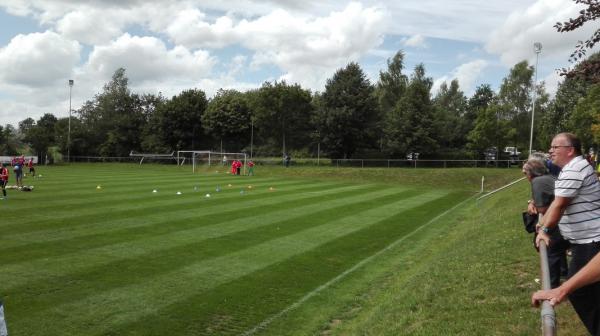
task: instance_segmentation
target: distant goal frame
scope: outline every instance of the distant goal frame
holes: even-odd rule
[[[248,155],[245,153],[237,152],[239,153],[231,152],[216,152],[208,150],[181,150],[177,152],[177,162],[179,166],[183,166],[185,162],[185,156],[181,159],[182,155],[187,153],[191,154],[192,160],[192,172],[195,173],[197,164],[196,155],[208,155],[208,166],[210,167],[212,162],[211,158],[214,157],[232,156],[236,156],[243,157],[243,173],[245,176],[246,172],[247,159]],[[219,162],[223,162],[220,159]]]

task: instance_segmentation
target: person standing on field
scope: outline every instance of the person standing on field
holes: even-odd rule
[[[30,158],[27,165],[29,169],[29,174],[30,172],[31,176],[35,177],[35,170],[33,160],[34,159]]]
[[[255,165],[253,161],[251,160],[247,163],[248,169],[248,176],[254,176],[254,165]]]
[[[553,138],[550,148],[552,162],[562,168],[555,185],[555,198],[548,208],[545,215],[542,219],[536,242],[537,247],[543,241],[547,244],[551,244],[549,232],[558,226],[563,237],[570,242],[572,257],[569,267],[568,278],[572,277],[600,252],[600,183],[592,167],[581,153],[581,141],[572,133],[560,133]],[[590,334],[600,336],[600,282],[595,281],[574,291],[569,295],[570,302]]]
[[[8,182],[9,172],[5,165],[1,165],[3,166],[0,166],[0,184],[2,191],[3,195],[2,199],[3,199],[7,198],[6,187],[6,186]]]

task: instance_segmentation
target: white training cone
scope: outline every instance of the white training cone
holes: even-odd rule
[[[183,194],[179,191],[175,194],[179,195]]]
[[[155,189],[151,192],[156,193],[159,191]]]
[[[95,188],[97,189],[101,189],[103,188],[99,185]]]
[[[205,196],[205,197],[210,198],[211,196],[211,195],[207,193]]]

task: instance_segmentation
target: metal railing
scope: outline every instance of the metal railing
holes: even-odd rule
[[[554,309],[548,300],[544,300],[541,304],[541,319],[542,335],[547,336],[555,336],[557,327],[556,322],[556,318]],[[547,249],[546,242],[540,241],[539,249],[541,272],[541,282],[543,291],[551,289],[551,285]],[[542,216],[540,213],[538,220],[542,220]]]

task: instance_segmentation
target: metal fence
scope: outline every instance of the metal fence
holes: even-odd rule
[[[507,168],[514,167],[520,163],[513,160],[473,160],[469,159],[461,160],[446,160],[424,159],[420,160],[392,159],[345,159],[301,158],[292,158],[291,166],[313,166],[336,167],[375,168],[471,168],[476,167],[483,168],[487,167],[492,168]],[[140,158],[131,156],[119,157],[77,156],[71,156],[71,162],[87,162],[91,163],[100,162],[110,162],[139,163]],[[251,159],[258,165],[284,165],[282,158],[258,158],[256,157]],[[144,159],[145,162],[172,164],[176,163],[172,157],[149,157]]]

